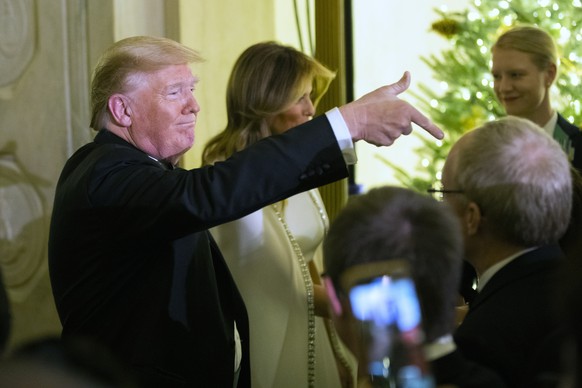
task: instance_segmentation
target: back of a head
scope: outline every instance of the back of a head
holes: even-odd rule
[[[501,35],[491,49],[494,50],[497,48],[515,50],[530,54],[533,61],[540,70],[545,70],[551,64],[558,66],[558,56],[556,44],[551,36],[543,29],[533,26],[524,25],[512,28]]]
[[[485,226],[490,233],[505,241],[526,246],[535,246],[556,242],[562,235],[568,225],[572,203],[572,187],[569,162],[566,155],[557,142],[534,123],[525,119],[509,116],[486,124],[470,132],[455,146],[457,155],[456,185],[463,190],[466,197],[478,204],[485,221]]]
[[[454,320],[454,307],[457,297],[463,250],[459,223],[447,206],[434,200],[430,197],[407,189],[395,187],[385,187],[374,189],[363,195],[352,198],[334,221],[324,242],[324,256],[326,273],[337,286],[342,273],[351,267],[361,264],[400,259],[409,260],[423,312],[423,326],[427,340],[431,341],[451,331]],[[344,293],[348,290],[339,290]]]
[[[91,94],[92,115],[91,126],[95,131],[101,129],[107,121],[107,99],[115,93],[123,92],[132,87],[132,81],[141,74],[156,71],[168,66],[193,63],[203,61],[198,53],[192,49],[173,40],[166,38],[146,36],[134,36],[116,42],[103,53],[96,66],[92,77]]]

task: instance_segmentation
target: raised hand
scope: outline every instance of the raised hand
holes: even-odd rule
[[[443,139],[444,133],[435,124],[409,103],[398,98],[398,95],[407,90],[410,84],[410,74],[407,70],[397,83],[381,87],[365,95],[358,99],[339,108],[342,115],[349,129],[354,141],[362,140],[378,146],[389,146],[402,134],[407,135],[412,132],[412,122],[423,128],[437,139]]]

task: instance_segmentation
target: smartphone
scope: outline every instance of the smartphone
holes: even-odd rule
[[[360,335],[367,352],[368,371],[371,377],[373,387],[434,387],[434,383],[422,350],[422,344],[424,337],[422,329],[422,314],[413,279],[409,276],[401,276],[381,275],[356,284],[348,291],[353,315],[360,323]]]

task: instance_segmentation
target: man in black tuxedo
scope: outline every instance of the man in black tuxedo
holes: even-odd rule
[[[461,231],[454,214],[446,207],[429,197],[403,188],[382,186],[352,199],[335,219],[324,242],[325,283],[331,302],[333,320],[340,335],[359,361],[358,375],[362,386],[367,386],[369,375],[366,358],[370,347],[363,346],[362,322],[355,318],[356,309],[350,299],[350,286],[364,284],[371,279],[380,278],[384,275],[395,275],[403,269],[408,270],[415,283],[422,314],[422,326],[425,336],[422,347],[436,384],[440,386],[455,386],[461,388],[501,388],[506,385],[496,373],[464,358],[457,349],[452,337],[455,324],[455,305],[457,300],[463,250]]]
[[[220,163],[189,171],[176,167],[178,160],[193,144],[196,119],[200,108],[193,94],[197,82],[188,64],[201,60],[195,51],[169,39],[135,36],[119,41],[106,51],[97,65],[92,82],[92,128],[99,131],[94,140],[81,148],[66,162],[57,186],[51,223],[49,245],[49,266],[53,292],[65,337],[86,336],[106,345],[135,371],[142,384],[147,387],[246,387],[250,386],[248,324],[245,306],[221,254],[207,231],[213,226],[239,218],[271,203],[348,176],[346,163],[354,162],[353,142],[361,139],[377,145],[390,145],[399,135],[411,133],[413,121],[440,139],[443,133],[412,106],[396,97],[410,84],[408,72],[398,83],[381,88],[351,103],[331,111],[279,136],[272,136]]]
[[[540,345],[557,330],[558,322],[553,308],[555,277],[564,255],[556,243],[568,226],[572,203],[572,185],[568,158],[557,143],[537,125],[528,120],[510,116],[484,125],[466,134],[452,147],[445,164],[442,177],[444,198],[454,210],[461,222],[465,243],[465,256],[475,269],[478,276],[478,294],[470,304],[466,317],[455,333],[455,340],[465,357],[488,366],[498,372],[511,387],[528,386],[523,382],[532,380],[530,364]]]

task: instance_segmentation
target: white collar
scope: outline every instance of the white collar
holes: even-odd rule
[[[520,256],[528,252],[537,248],[538,247],[532,247],[519,251],[505,259],[496,263],[483,272],[483,274],[479,277],[477,285],[477,291],[481,292],[482,290],[492,277],[501,269],[515,259]]]
[[[429,343],[423,345],[423,350],[427,361],[432,361],[439,358],[451,353],[456,350],[456,345],[451,334],[446,334]]]

